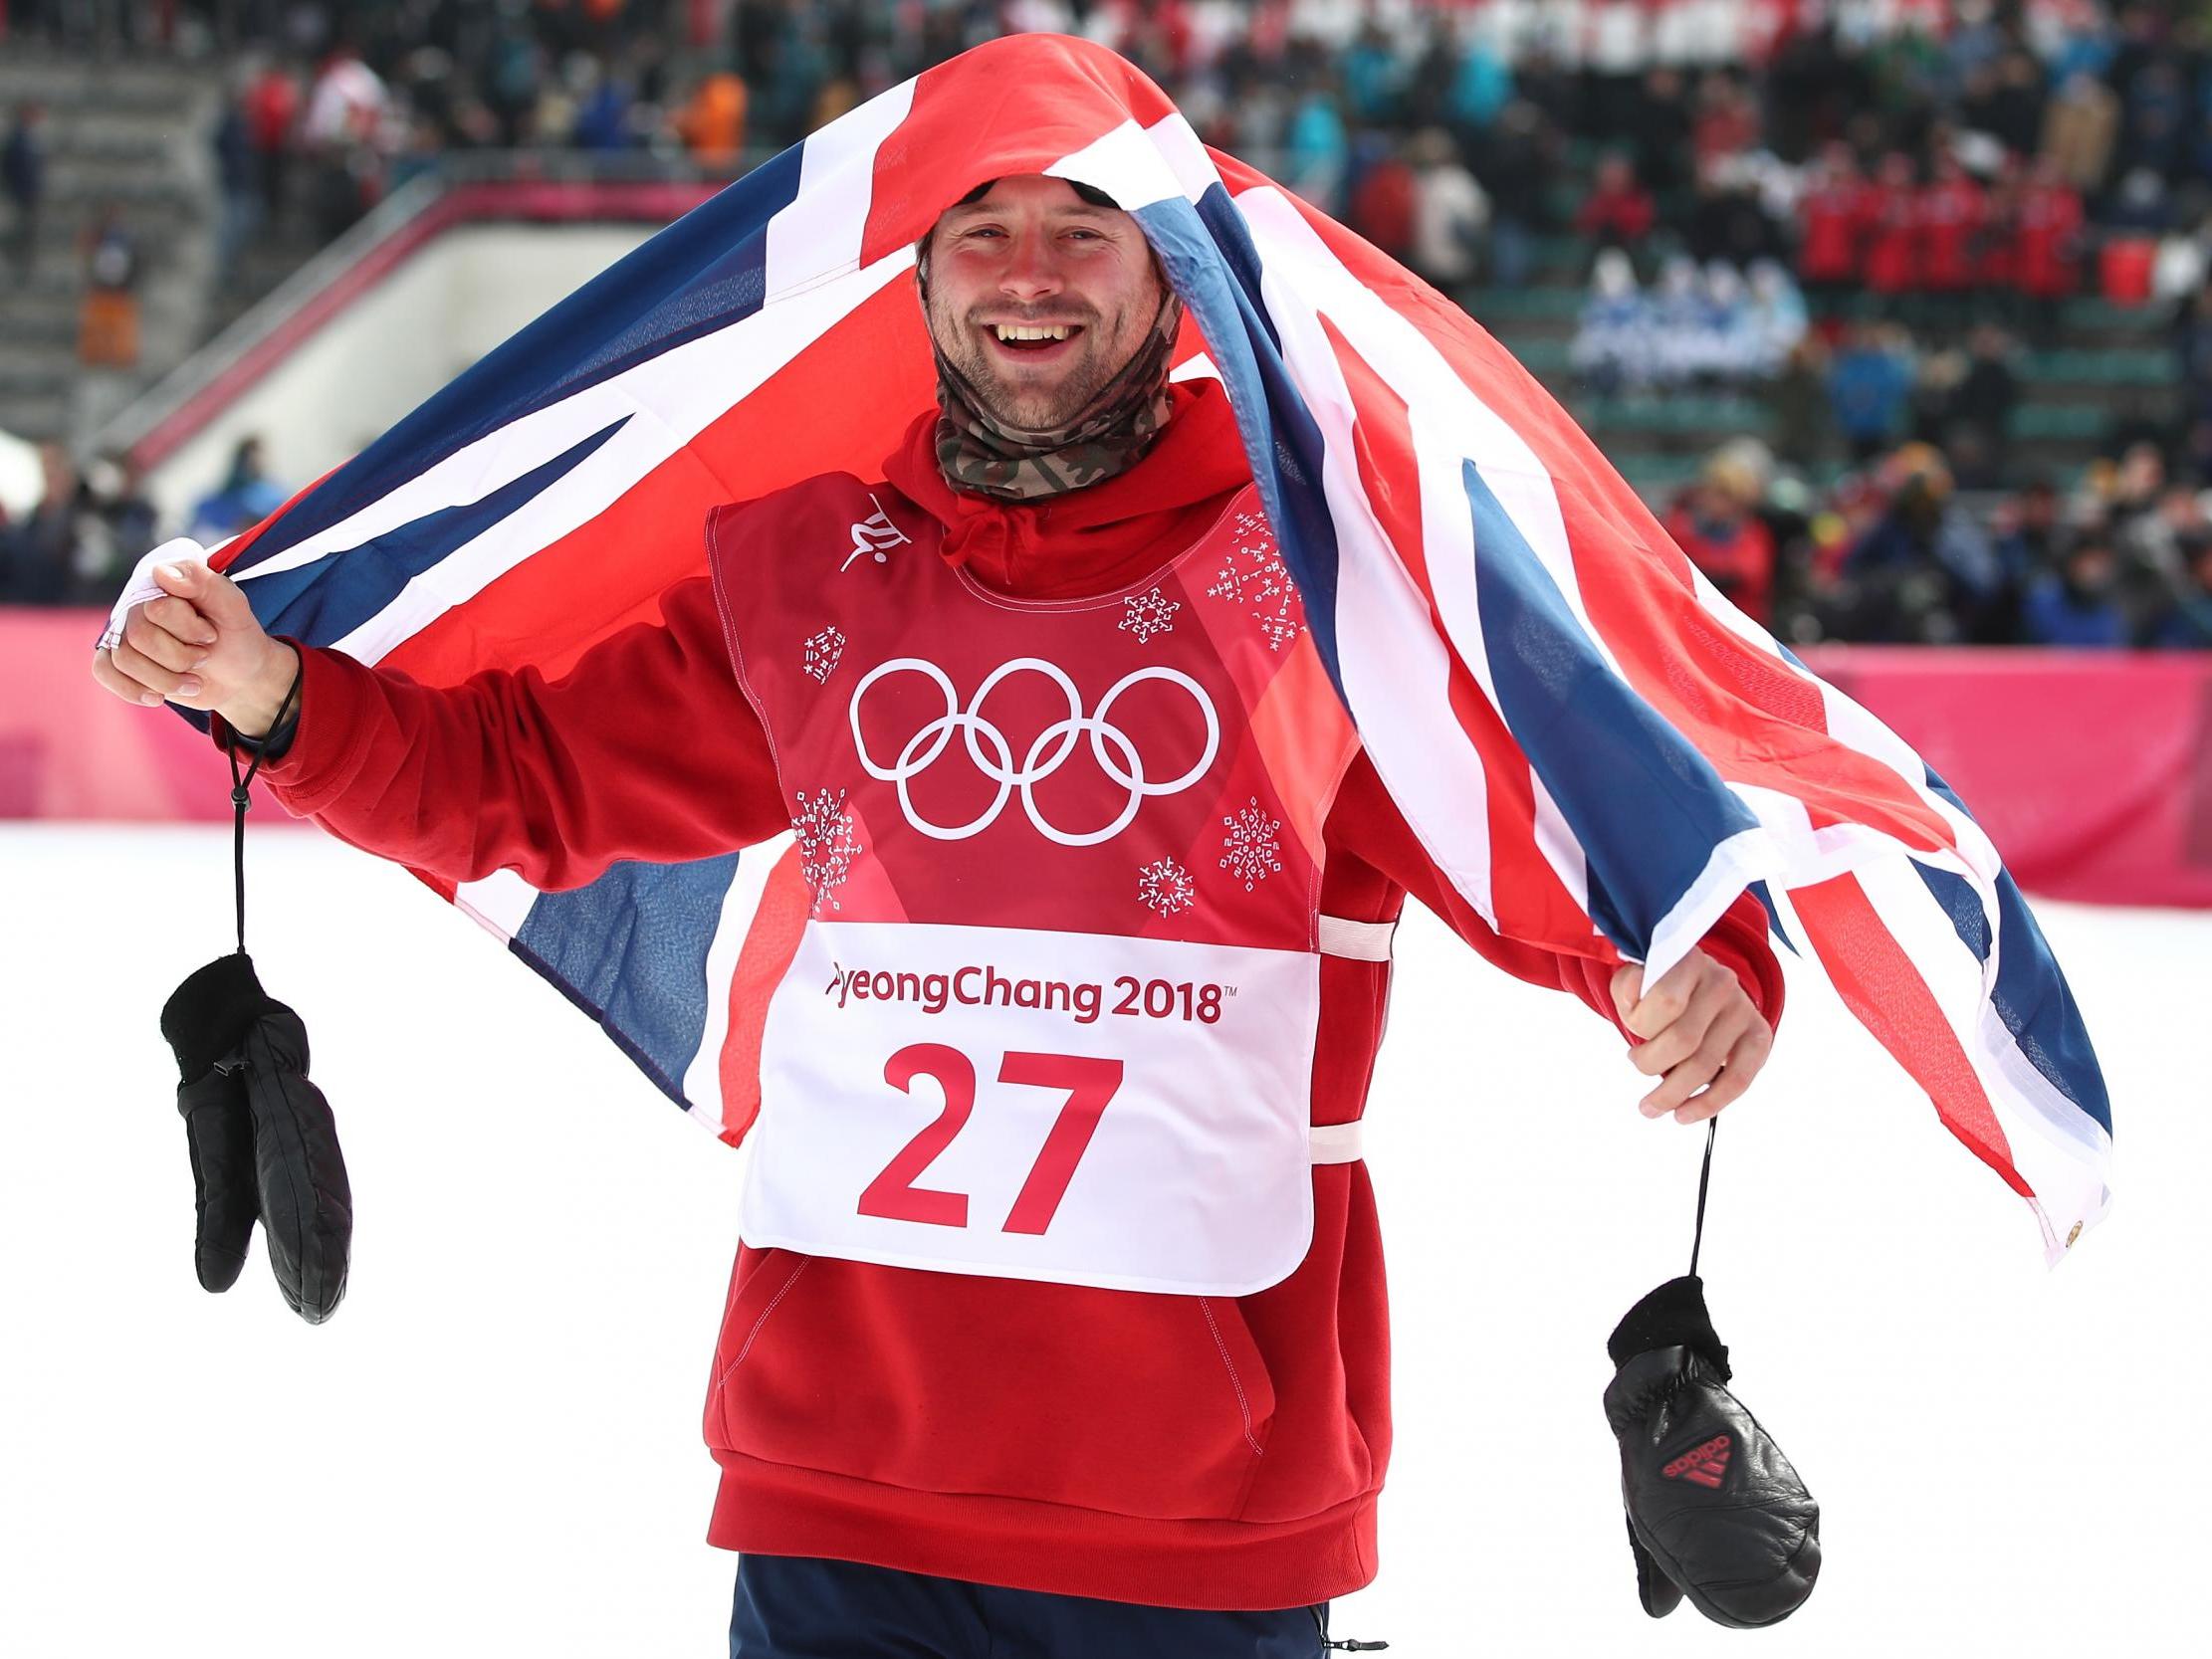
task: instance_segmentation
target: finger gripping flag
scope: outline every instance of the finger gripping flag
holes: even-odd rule
[[[357,457],[216,554],[269,628],[445,686],[489,667],[559,673],[703,565],[707,511],[834,470],[870,478],[935,392],[912,277],[915,245],[945,206],[998,175],[1043,172],[1102,189],[1137,218],[1188,311],[1175,373],[1218,375],[1322,659],[1386,787],[1438,870],[1499,933],[1561,952],[1671,966],[1746,888],[1758,892],[1785,943],[1803,946],[1956,1137],[2031,1204],[2053,1261],[2108,1204],[2109,1115],[2102,1082],[2076,1004],[2016,887],[1963,804],[1906,744],[1744,617],[1707,583],[1565,412],[1479,325],[1418,279],[1253,169],[1205,146],[1157,86],[1103,47],[1033,34],[987,44],[869,101],[698,207],[479,362]],[[771,880],[752,941],[760,854],[676,867],[624,863],[579,893],[540,894],[512,875],[443,891],[594,1016],[664,1092],[734,1141],[750,1118],[747,960],[770,959],[789,909]]]

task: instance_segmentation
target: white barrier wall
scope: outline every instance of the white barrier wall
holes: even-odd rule
[[[593,224],[545,226],[503,224],[455,228],[427,243],[301,342],[233,403],[146,476],[164,533],[184,531],[194,503],[221,486],[239,440],[260,435],[269,477],[289,492],[342,463],[488,351],[653,234],[652,225]]]

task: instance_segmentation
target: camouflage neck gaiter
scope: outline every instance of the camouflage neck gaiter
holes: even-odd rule
[[[941,412],[934,443],[939,467],[952,487],[1004,500],[1032,500],[1091,486],[1126,470],[1143,457],[1170,414],[1167,371],[1182,319],[1182,303],[1168,288],[1148,338],[1082,411],[1062,427],[1042,432],[1009,427],[990,413],[967,380],[932,340]],[[919,274],[926,286],[926,263]]]

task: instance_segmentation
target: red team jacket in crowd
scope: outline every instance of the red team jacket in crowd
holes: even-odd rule
[[[892,1267],[740,1245],[715,1373],[745,1352],[707,1426],[723,1474],[709,1539],[740,1552],[827,1556],[1049,1592],[1185,1607],[1277,1608],[1334,1599],[1376,1576],[1376,1507],[1391,1448],[1386,1289],[1373,1187],[1361,1162],[1315,1164],[1312,1244],[1289,1278],[1217,1309],[1210,1299]],[[608,638],[559,680],[487,673],[453,690],[429,690],[327,650],[305,650],[302,720],[294,746],[263,770],[282,803],[352,843],[458,883],[510,868],[543,890],[581,886],[617,859],[690,860],[761,842],[791,827],[762,726],[734,671],[707,576],[668,589],[661,618]],[[884,503],[916,506],[947,526],[943,552],[986,586],[1033,600],[1113,592],[1193,543],[1249,478],[1224,393],[1205,381],[1175,389],[1175,414],[1149,457],[1119,478],[1034,504],[1003,504],[949,489],[932,456],[933,411],[887,463]],[[1389,923],[1413,893],[1486,958],[1520,978],[1572,993],[1612,1020],[1608,965],[1499,938],[1433,868],[1364,756],[1357,756],[1326,817],[1320,908],[1333,917]],[[1383,1026],[1390,964],[1325,955],[1310,1104],[1316,1126],[1358,1120]],[[1783,989],[1759,906],[1743,898],[1703,941],[1774,1021]]]

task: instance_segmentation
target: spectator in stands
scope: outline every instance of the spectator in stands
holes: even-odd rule
[[[1920,225],[1916,203],[1915,170],[1911,157],[1900,150],[1884,155],[1877,172],[1874,210],[1869,219],[1864,274],[1865,288],[1886,305],[1890,315],[1898,315],[1904,298],[1915,293],[1921,286]]]
[[[1678,190],[1690,181],[1693,166],[1692,121],[1680,73],[1672,68],[1663,66],[1651,69],[1627,96],[1625,135],[1634,154],[1640,158],[1643,182],[1661,197]]]
[[[1342,93],[1347,114],[1354,123],[1371,127],[1387,126],[1398,117],[1403,78],[1402,60],[1396,43],[1380,19],[1370,16],[1341,60]]]
[[[1463,42],[1449,15],[1440,11],[1431,20],[1428,44],[1406,87],[1407,118],[1421,125],[1441,125],[1457,132],[1478,131],[1488,126],[1514,92],[1514,73],[1485,31]]]
[[[1641,388],[1651,377],[1652,324],[1648,305],[1639,288],[1630,256],[1617,248],[1600,251],[1594,266],[1591,286],[1570,350],[1570,363],[1583,384],[1597,394],[1606,396]]]
[[[80,314],[79,361],[89,368],[127,369],[135,367],[139,353],[139,304],[136,291],[140,277],[140,258],[136,239],[124,224],[118,204],[106,203],[84,237],[83,248],[86,288]]]
[[[1785,465],[1808,470],[1828,460],[1834,450],[1837,428],[1829,393],[1830,353],[1821,334],[1806,330],[1792,348],[1766,394],[1774,446]]]
[[[301,104],[300,85],[292,73],[278,61],[266,60],[251,72],[242,97],[249,148],[253,156],[259,185],[269,222],[280,220],[286,211],[292,142]]]
[[[10,203],[9,250],[18,282],[29,282],[35,260],[39,219],[46,188],[46,151],[41,129],[45,120],[43,106],[28,100],[17,106],[5,140],[0,142],[0,186]]]
[[[2027,325],[2031,337],[2038,345],[2048,345],[2056,338],[2060,305],[2077,291],[2085,219],[2081,197],[2060,173],[2056,162],[2047,156],[2036,159],[2020,196],[2013,263],[2015,289],[2027,304]]]
[[[1839,597],[1848,626],[1844,637],[1880,642],[1948,644],[1985,639],[2009,609],[2002,571],[1985,529],[1955,501],[1951,476],[1940,455],[1929,446],[1914,443],[1899,450],[1882,469],[1890,492],[1887,510],[1850,549],[1843,563]]]
[[[1747,274],[1748,293],[1745,323],[1748,336],[1748,372],[1753,379],[1770,380],[1781,374],[1809,326],[1805,301],[1783,266],[1774,259],[1754,260]]]
[[[1350,141],[1338,95],[1326,80],[1309,87],[1293,107],[1285,139],[1286,183],[1303,198],[1325,211],[1333,213],[1349,167]]]
[[[1941,353],[1942,365],[1929,384],[1918,427],[1919,436],[1941,448],[1950,459],[1958,484],[1972,491],[2000,488],[2005,484],[2011,419],[2019,397],[2020,381],[2014,365],[2015,345],[2001,327],[1985,322],[1971,332],[1968,351]]]
[[[1646,352],[1652,383],[1661,389],[1682,388],[1707,371],[1711,360],[1707,307],[1702,275],[1693,260],[1679,253],[1665,260],[1648,304],[1649,346]]]
[[[749,90],[746,80],[732,73],[716,73],[703,78],[673,121],[688,152],[703,166],[720,171],[734,164],[743,146],[747,132]]]
[[[76,596],[73,572],[79,480],[65,450],[58,444],[47,444],[40,451],[45,484],[38,506],[18,522],[0,522],[0,604],[46,606],[69,604]]]
[[[1654,199],[1637,179],[1634,164],[1627,156],[1617,153],[1606,156],[1598,165],[1593,185],[1577,212],[1574,224],[1575,231],[1602,248],[1621,248],[1632,252],[1640,248],[1651,231],[1656,215]]]
[[[237,444],[223,485],[194,505],[186,534],[209,547],[254,525],[285,503],[286,492],[266,477],[261,437],[249,435]]]
[[[1692,150],[1698,166],[1732,159],[1753,149],[1761,139],[1761,122],[1758,105],[1736,76],[1719,70],[1707,74],[1699,83],[1692,124]]]
[[[2079,193],[2092,196],[2101,190],[2108,170],[2119,123],[2119,102],[2113,93],[2095,74],[2080,70],[2068,78],[2048,107],[2040,149],[2053,162],[2061,178]]]
[[[1414,136],[1407,153],[1414,170],[1416,197],[1411,264],[1418,274],[1447,292],[1472,281],[1489,214],[1489,199],[1461,159],[1447,129],[1430,126]]]
[[[2007,153],[2024,154],[2033,152],[2043,138],[2049,114],[2048,85],[2042,65],[2027,51],[2010,51],[1999,57],[1980,80],[1978,91],[1972,91],[1962,100],[1960,113],[1965,124],[1992,137]]]
[[[2064,554],[2058,568],[2031,584],[2023,604],[2023,632],[2026,643],[2063,647],[2116,649],[2130,644],[2129,620],[2116,595],[2116,564],[2109,542],[2098,527],[2086,528]]]
[[[233,100],[225,105],[217,124],[212,143],[220,205],[215,244],[215,275],[218,284],[228,289],[236,279],[239,257],[262,217],[263,201],[247,116],[242,100]]]
[[[1848,343],[1834,357],[1829,374],[1829,395],[1836,426],[1847,440],[1853,460],[1868,461],[1894,442],[1903,425],[1914,374],[1909,348],[1900,326],[1877,321],[1860,324],[1851,331]]]
[[[1770,621],[1776,550],[1769,528],[1753,514],[1761,492],[1759,477],[1739,457],[1723,454],[1708,460],[1696,483],[1685,490],[1663,522],[1670,537],[1723,595],[1761,625]]]
[[[1931,179],[1915,194],[1912,213],[1920,265],[1920,285],[1929,296],[1933,311],[1947,327],[1958,324],[1977,277],[1975,256],[1980,244],[1986,205],[1983,191],[1952,152],[1939,152],[1934,159]]]
[[[2192,101],[2179,64],[2161,54],[2144,63],[2123,86],[2120,127],[2115,152],[2115,166],[2123,173],[2142,167],[2168,179],[2177,177],[2186,158],[2192,122]]]
[[[1737,160],[1718,158],[1699,164],[1692,201],[1681,229],[1683,243],[1693,257],[1705,264],[1720,260],[1740,269],[1757,259],[1777,256],[1784,251],[1780,226],[1770,218],[1758,192],[1756,175]]]
[[[1814,173],[1814,181],[1799,201],[1799,277],[1808,294],[1823,301],[1856,288],[1863,270],[1863,243],[1875,215],[1878,196],[1863,177],[1848,146],[1840,142],[1829,145]]]
[[[2063,503],[2056,485],[2048,475],[2033,477],[2018,494],[2001,503],[1992,514],[1990,522],[1994,552],[2007,591],[2012,597],[2009,613],[1997,618],[1996,639],[2002,643],[2014,643],[2022,638],[2019,602],[2031,585],[2057,567],[2065,536],[2061,520]]]
[[[2147,643],[2155,649],[2212,649],[2212,534],[2194,540],[2184,548],[2186,578],[2174,594],[2167,609],[2152,625]]]
[[[1351,193],[1346,218],[1352,229],[1395,259],[1405,263],[1410,257],[1415,232],[1418,187],[1413,168],[1390,137],[1380,132],[1363,132],[1354,145],[1354,175],[1358,180]]]
[[[1526,283],[1533,262],[1532,239],[1546,225],[1549,210],[1546,194],[1558,168],[1560,144],[1557,131],[1534,103],[1518,98],[1507,104],[1480,143],[1469,164],[1491,200],[1489,284],[1514,289]]]
[[[1728,262],[1714,260],[1703,270],[1703,308],[1700,330],[1705,378],[1714,384],[1734,388],[1756,376],[1760,343],[1754,330],[1749,295],[1740,273]]]

